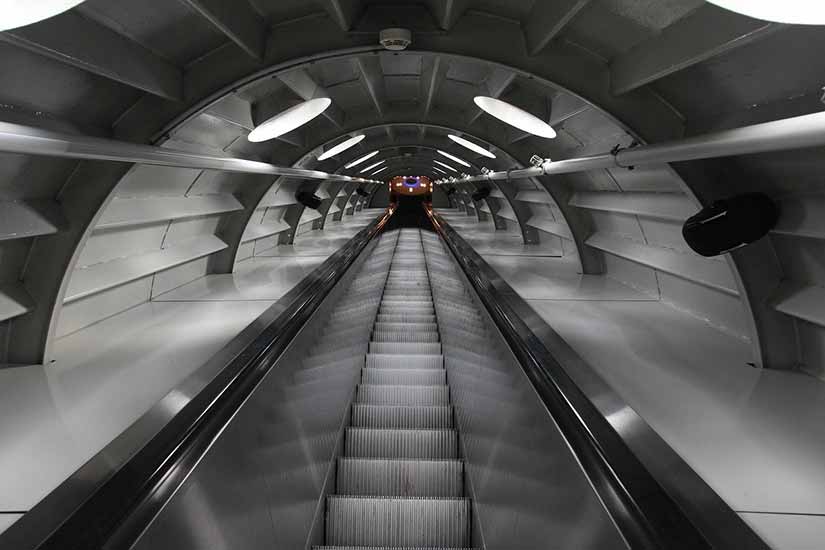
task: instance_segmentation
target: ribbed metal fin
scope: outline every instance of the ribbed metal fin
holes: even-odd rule
[[[444,385],[424,386],[401,386],[360,384],[357,390],[356,402],[361,403],[379,405],[415,405],[428,406],[449,404],[449,387]]]
[[[446,371],[442,369],[368,369],[366,368],[362,370],[362,383],[369,385],[421,385],[425,386],[446,384]]]
[[[359,428],[348,428],[346,435],[345,447],[347,457],[379,458],[440,459],[457,459],[457,433],[453,430],[389,429]]]
[[[409,460],[387,459],[343,458],[338,460],[337,473],[337,493],[342,495],[359,496],[447,497],[463,497],[463,462],[456,460]]]
[[[410,547],[444,547],[451,548],[468,546],[470,537],[469,529],[470,505],[468,499],[437,498],[353,497],[333,496],[328,498],[326,520],[326,542],[332,545]]]
[[[369,347],[369,353],[377,354],[414,354],[437,355],[441,354],[441,343],[409,343],[387,342],[370,342]]]
[[[448,429],[453,427],[453,411],[451,406],[390,406],[354,404],[352,410],[352,427],[377,428],[420,429]]]
[[[444,359],[442,355],[438,354],[425,355],[423,354],[414,355],[388,354],[381,354],[371,353],[366,355],[366,368],[397,369],[417,369],[444,368]]]

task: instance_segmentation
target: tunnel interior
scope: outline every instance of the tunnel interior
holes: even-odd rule
[[[825,409],[825,199],[822,187],[824,30],[816,14],[797,15],[808,3],[791,3],[774,13],[729,0],[576,0],[312,0],[88,0],[69,2],[42,16],[0,8],[0,188],[0,452],[0,543],[19,550],[40,531],[44,510],[73,510],[64,497],[91,470],[100,483],[129,468],[123,440],[138,449],[184,417],[201,385],[219,379],[230,359],[257,342],[309,285],[333,276],[353,284],[361,264],[392,272],[390,254],[413,255],[416,273],[446,268],[445,289],[465,288],[469,306],[503,364],[474,372],[451,362],[449,324],[437,326],[455,409],[466,411],[461,435],[468,464],[481,465],[493,448],[530,450],[529,423],[505,437],[501,420],[470,401],[472,396],[509,407],[541,382],[519,378],[525,360],[497,314],[547,351],[544,363],[558,365],[633,459],[670,495],[679,494],[679,471],[705,488],[722,516],[773,549],[809,550],[825,535],[825,442],[820,425]],[[697,253],[683,233],[687,220],[754,192],[777,210],[755,239],[707,256]],[[530,524],[553,488],[551,479],[520,464],[512,475],[525,497],[468,486],[476,506],[501,506],[486,531],[500,536],[521,517]],[[576,513],[553,515],[559,525],[594,520],[593,538],[567,531],[564,548],[611,547],[601,535],[615,519],[601,495],[582,497]],[[188,499],[221,529],[185,545],[213,547],[235,530],[215,496],[188,485]],[[323,479],[327,463],[311,453],[334,453],[327,441],[344,409],[332,407],[304,466]],[[284,115],[320,106],[312,117],[270,139],[257,139]],[[324,490],[309,483],[293,490],[311,492],[299,514],[308,526]],[[677,500],[682,508],[696,511],[703,532],[725,533],[696,502]],[[344,291],[325,288],[325,305],[305,321],[316,326]],[[412,174],[428,183],[422,195],[394,184]],[[433,311],[453,299],[427,279]],[[284,396],[295,380],[271,375],[272,394]],[[636,425],[654,435],[656,444],[634,447]],[[745,216],[721,232],[719,242],[756,218]],[[508,418],[535,421],[543,404],[536,407]],[[525,534],[524,548],[537,546],[542,529]],[[277,425],[287,433],[312,415]],[[310,352],[310,342],[297,339],[294,354]],[[555,441],[556,432],[543,424],[542,441]],[[596,397],[594,388],[609,390],[609,406]],[[494,108],[521,113],[517,124]],[[491,483],[508,479],[497,463]],[[485,526],[470,526],[474,546]],[[679,463],[669,474],[664,455]],[[487,548],[507,544],[491,535]]]

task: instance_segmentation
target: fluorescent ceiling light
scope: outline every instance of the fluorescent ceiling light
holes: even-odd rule
[[[273,139],[286,134],[294,130],[310,121],[325,111],[331,103],[330,98],[317,98],[302,103],[288,109],[264,122],[255,128],[248,136],[249,142],[262,142]]]
[[[460,145],[476,153],[491,159],[495,159],[496,157],[493,153],[482,147],[476,144],[458,136],[450,134],[448,136],[451,140]]]
[[[763,20],[789,24],[818,25],[825,25],[825,3],[819,0],[707,0],[720,7],[751,17]]]
[[[378,162],[365,168],[361,171],[361,173],[365,173],[370,171],[377,167],[386,162],[386,159]]]
[[[0,0],[0,32],[32,24],[52,17],[68,10],[82,3],[85,0]]]
[[[376,151],[370,153],[346,165],[344,169],[349,169],[358,165],[370,159],[379,154],[380,151],[376,150]]]
[[[362,134],[351,138],[333,147],[322,154],[318,158],[319,161],[324,161],[345,151],[361,142],[367,136]]]
[[[433,166],[435,167],[432,167],[435,171],[442,174],[447,175],[447,173],[443,170],[440,168]]]
[[[458,172],[458,170],[448,164],[445,163],[438,160],[434,160],[433,162],[448,169],[453,172]]]
[[[372,174],[370,175],[374,176],[379,173],[385,171],[383,170],[388,170],[386,169],[390,168],[385,166],[376,171]]]
[[[476,96],[474,101],[478,107],[492,116],[525,132],[541,137],[551,139],[556,137],[556,132],[550,125],[531,114],[515,106],[500,100],[494,98],[483,96]]]
[[[467,162],[449,153],[439,149],[437,149],[437,152],[442,155],[462,165],[467,167],[471,167],[471,165]]]

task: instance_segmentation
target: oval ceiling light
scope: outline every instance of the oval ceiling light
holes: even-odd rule
[[[476,153],[491,159],[495,159],[496,157],[493,153],[482,147],[476,144],[458,136],[451,134],[447,136],[454,142]]]
[[[288,133],[307,123],[325,111],[331,104],[331,98],[317,98],[296,105],[269,119],[255,128],[248,136],[249,142],[262,142],[273,139]]]
[[[437,148],[437,152],[443,156],[444,156],[466,167],[471,167],[471,165],[467,162],[445,151],[438,149]]]
[[[483,96],[478,96],[474,98],[475,104],[481,109],[492,116],[525,132],[544,138],[551,139],[556,137],[556,132],[550,125],[533,115],[515,106],[500,100],[494,98]]]
[[[367,136],[362,134],[351,138],[333,147],[322,154],[318,158],[319,161],[324,161],[345,151],[356,145],[365,139]]]
[[[386,159],[380,161],[365,168],[361,171],[361,173],[365,173],[370,171],[385,163]]]
[[[784,0],[780,2],[776,0],[707,0],[719,7],[761,20],[790,24],[815,25],[825,25],[825,4],[820,0]]]
[[[438,160],[433,160],[434,163],[444,167],[453,172],[458,172],[458,170],[448,164],[442,162]]]
[[[85,0],[0,0],[0,32],[32,24],[60,14],[82,3]]]
[[[345,169],[349,169],[354,167],[379,154],[380,150],[377,150],[357,159],[349,164],[345,165]]]

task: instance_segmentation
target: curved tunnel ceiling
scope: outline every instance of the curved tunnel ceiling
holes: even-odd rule
[[[821,110],[816,61],[806,54],[825,42],[816,30],[772,24],[734,15],[699,0],[682,0],[644,7],[630,0],[577,2],[561,13],[539,2],[414,2],[403,5],[371,2],[240,0],[230,21],[203,0],[142,2],[89,0],[80,7],[32,26],[4,33],[0,54],[16,72],[1,96],[3,121],[60,130],[355,175],[341,166],[374,149],[387,150],[375,158],[396,157],[382,177],[409,166],[430,167],[431,149],[444,148],[478,167],[505,170],[526,166],[532,155],[562,159],[693,134]],[[192,170],[4,155],[2,208],[11,213],[3,230],[2,319],[9,361],[43,362],[53,339],[89,321],[84,305],[103,300],[115,304],[109,314],[152,296],[150,280],[170,285],[206,273],[227,272],[259,242],[289,243],[301,227],[313,226],[353,204],[354,185]],[[825,273],[803,259],[821,251],[825,232],[816,222],[784,220],[770,238],[719,261],[693,256],[679,236],[679,223],[700,205],[743,190],[760,189],[781,199],[786,212],[804,212],[806,221],[822,214],[816,150],[625,170],[617,169],[498,183],[487,203],[496,227],[518,229],[527,243],[552,242],[579,261],[584,273],[605,273],[754,343],[754,363],[782,369],[816,362],[825,316],[795,306],[800,290],[818,295]],[[309,124],[272,142],[252,144],[244,138],[255,125],[290,106],[315,97],[330,97],[333,106]],[[523,134],[480,112],[471,101],[476,94],[500,98],[533,113],[557,128],[558,138],[550,141]],[[402,21],[413,31],[414,43],[406,52],[386,53],[376,43],[377,31]],[[294,203],[295,190],[309,187],[326,195],[321,221]],[[321,150],[359,131],[368,136],[359,146],[327,161],[317,162]],[[446,139],[448,131],[464,135],[498,153],[498,160],[482,158]],[[117,63],[65,38],[82,31],[129,63]],[[94,270],[117,259],[121,274],[103,281]]]

